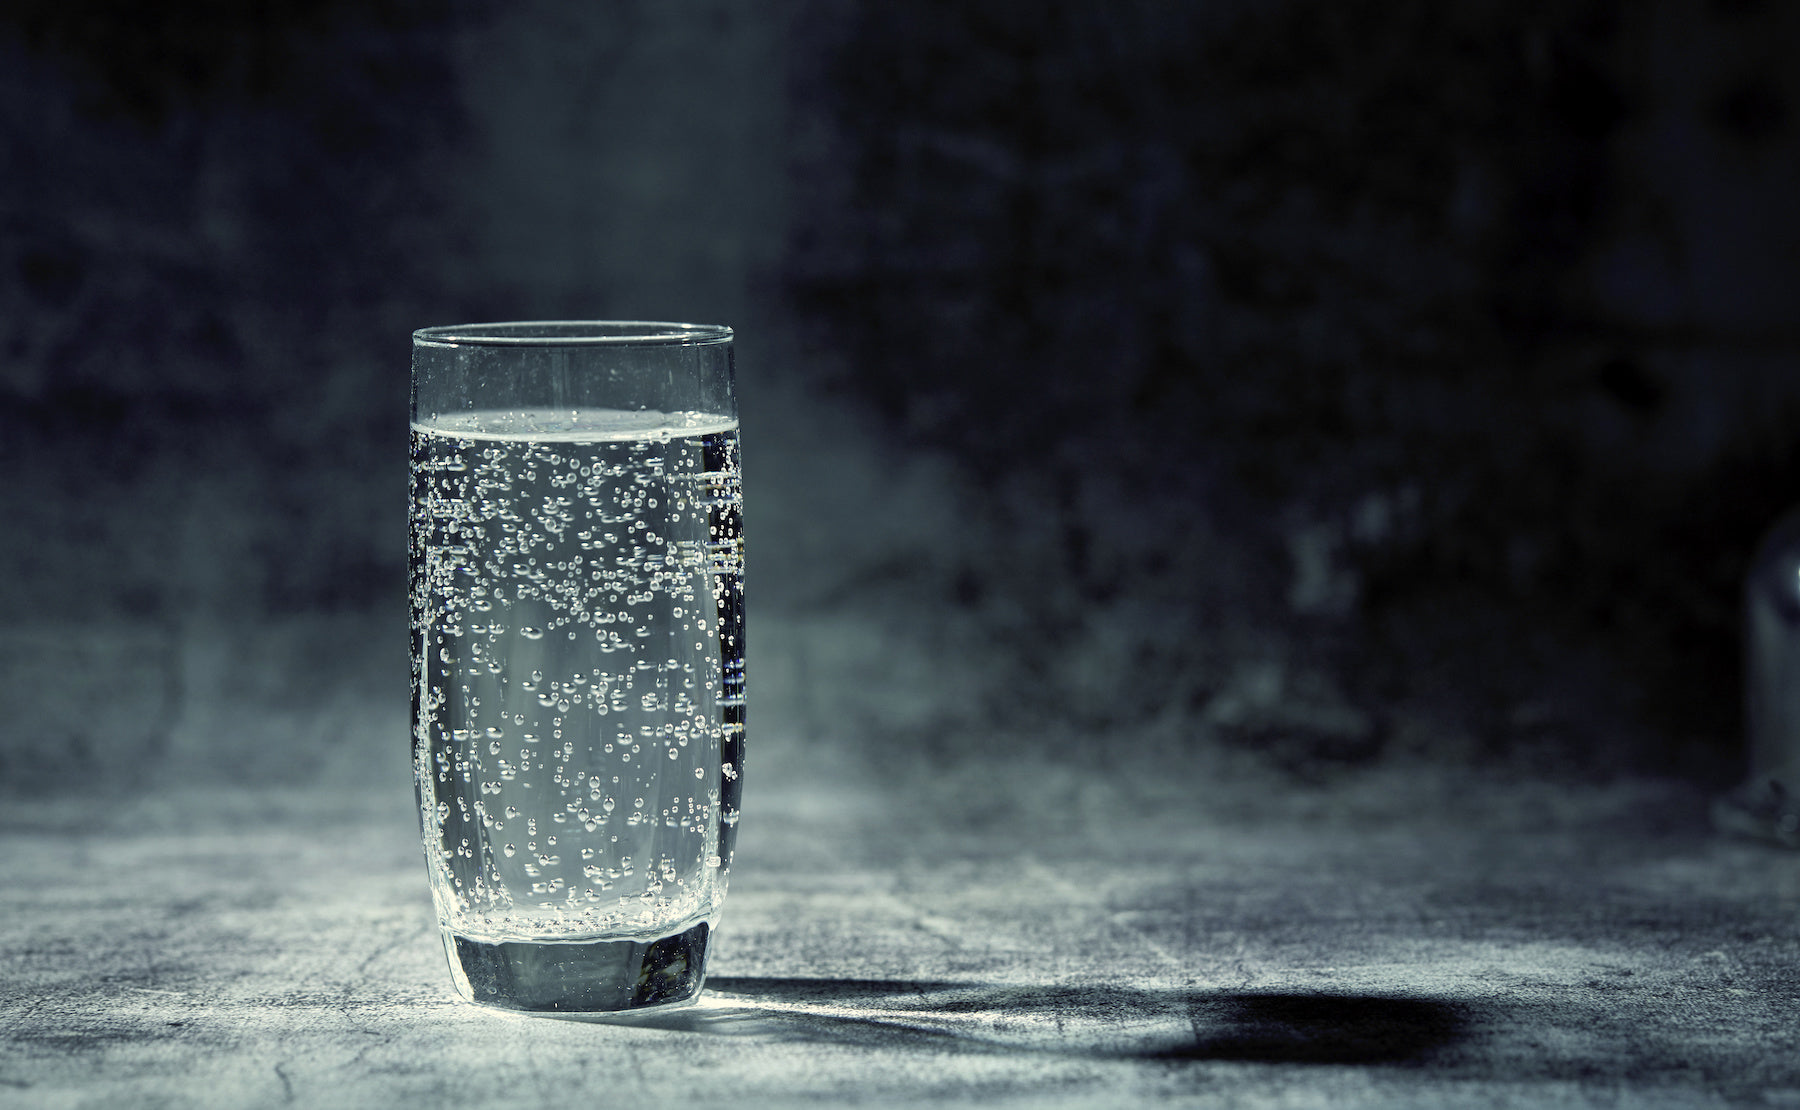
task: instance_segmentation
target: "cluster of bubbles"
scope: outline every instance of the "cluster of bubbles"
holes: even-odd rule
[[[729,858],[742,744],[741,536],[735,431],[727,427],[696,434],[607,435],[603,424],[585,437],[488,436],[414,429],[413,578],[416,774],[439,909],[463,935],[534,937],[649,931],[715,914]]]

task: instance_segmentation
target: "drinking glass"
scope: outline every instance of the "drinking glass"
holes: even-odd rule
[[[741,492],[732,330],[721,326],[633,322],[518,322],[427,328],[413,333],[411,424],[411,623],[415,781],[431,888],[455,987],[471,1002],[524,1011],[577,1014],[677,1005],[697,997],[726,888],[739,811],[744,724]]]

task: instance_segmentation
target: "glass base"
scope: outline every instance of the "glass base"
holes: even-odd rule
[[[468,1000],[477,1004],[534,1013],[559,1014],[613,1013],[679,1005],[696,999],[703,985],[710,926],[703,922],[683,932],[655,940],[594,940],[539,943],[518,941],[494,942],[451,936],[449,948],[458,988]]]

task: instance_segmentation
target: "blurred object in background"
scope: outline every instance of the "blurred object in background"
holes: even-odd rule
[[[1747,578],[1745,592],[1745,706],[1750,778],[1714,804],[1714,821],[1725,831],[1800,848],[1800,509],[1790,511],[1770,531],[1759,548]]]

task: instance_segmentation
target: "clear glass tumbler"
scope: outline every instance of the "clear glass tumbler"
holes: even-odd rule
[[[471,1002],[524,1011],[581,1014],[682,1004],[697,997],[726,888],[740,801],[744,706],[741,494],[732,333],[727,327],[637,322],[529,322],[437,327],[414,332],[411,417],[411,612],[415,780],[431,886],[456,989]]]

